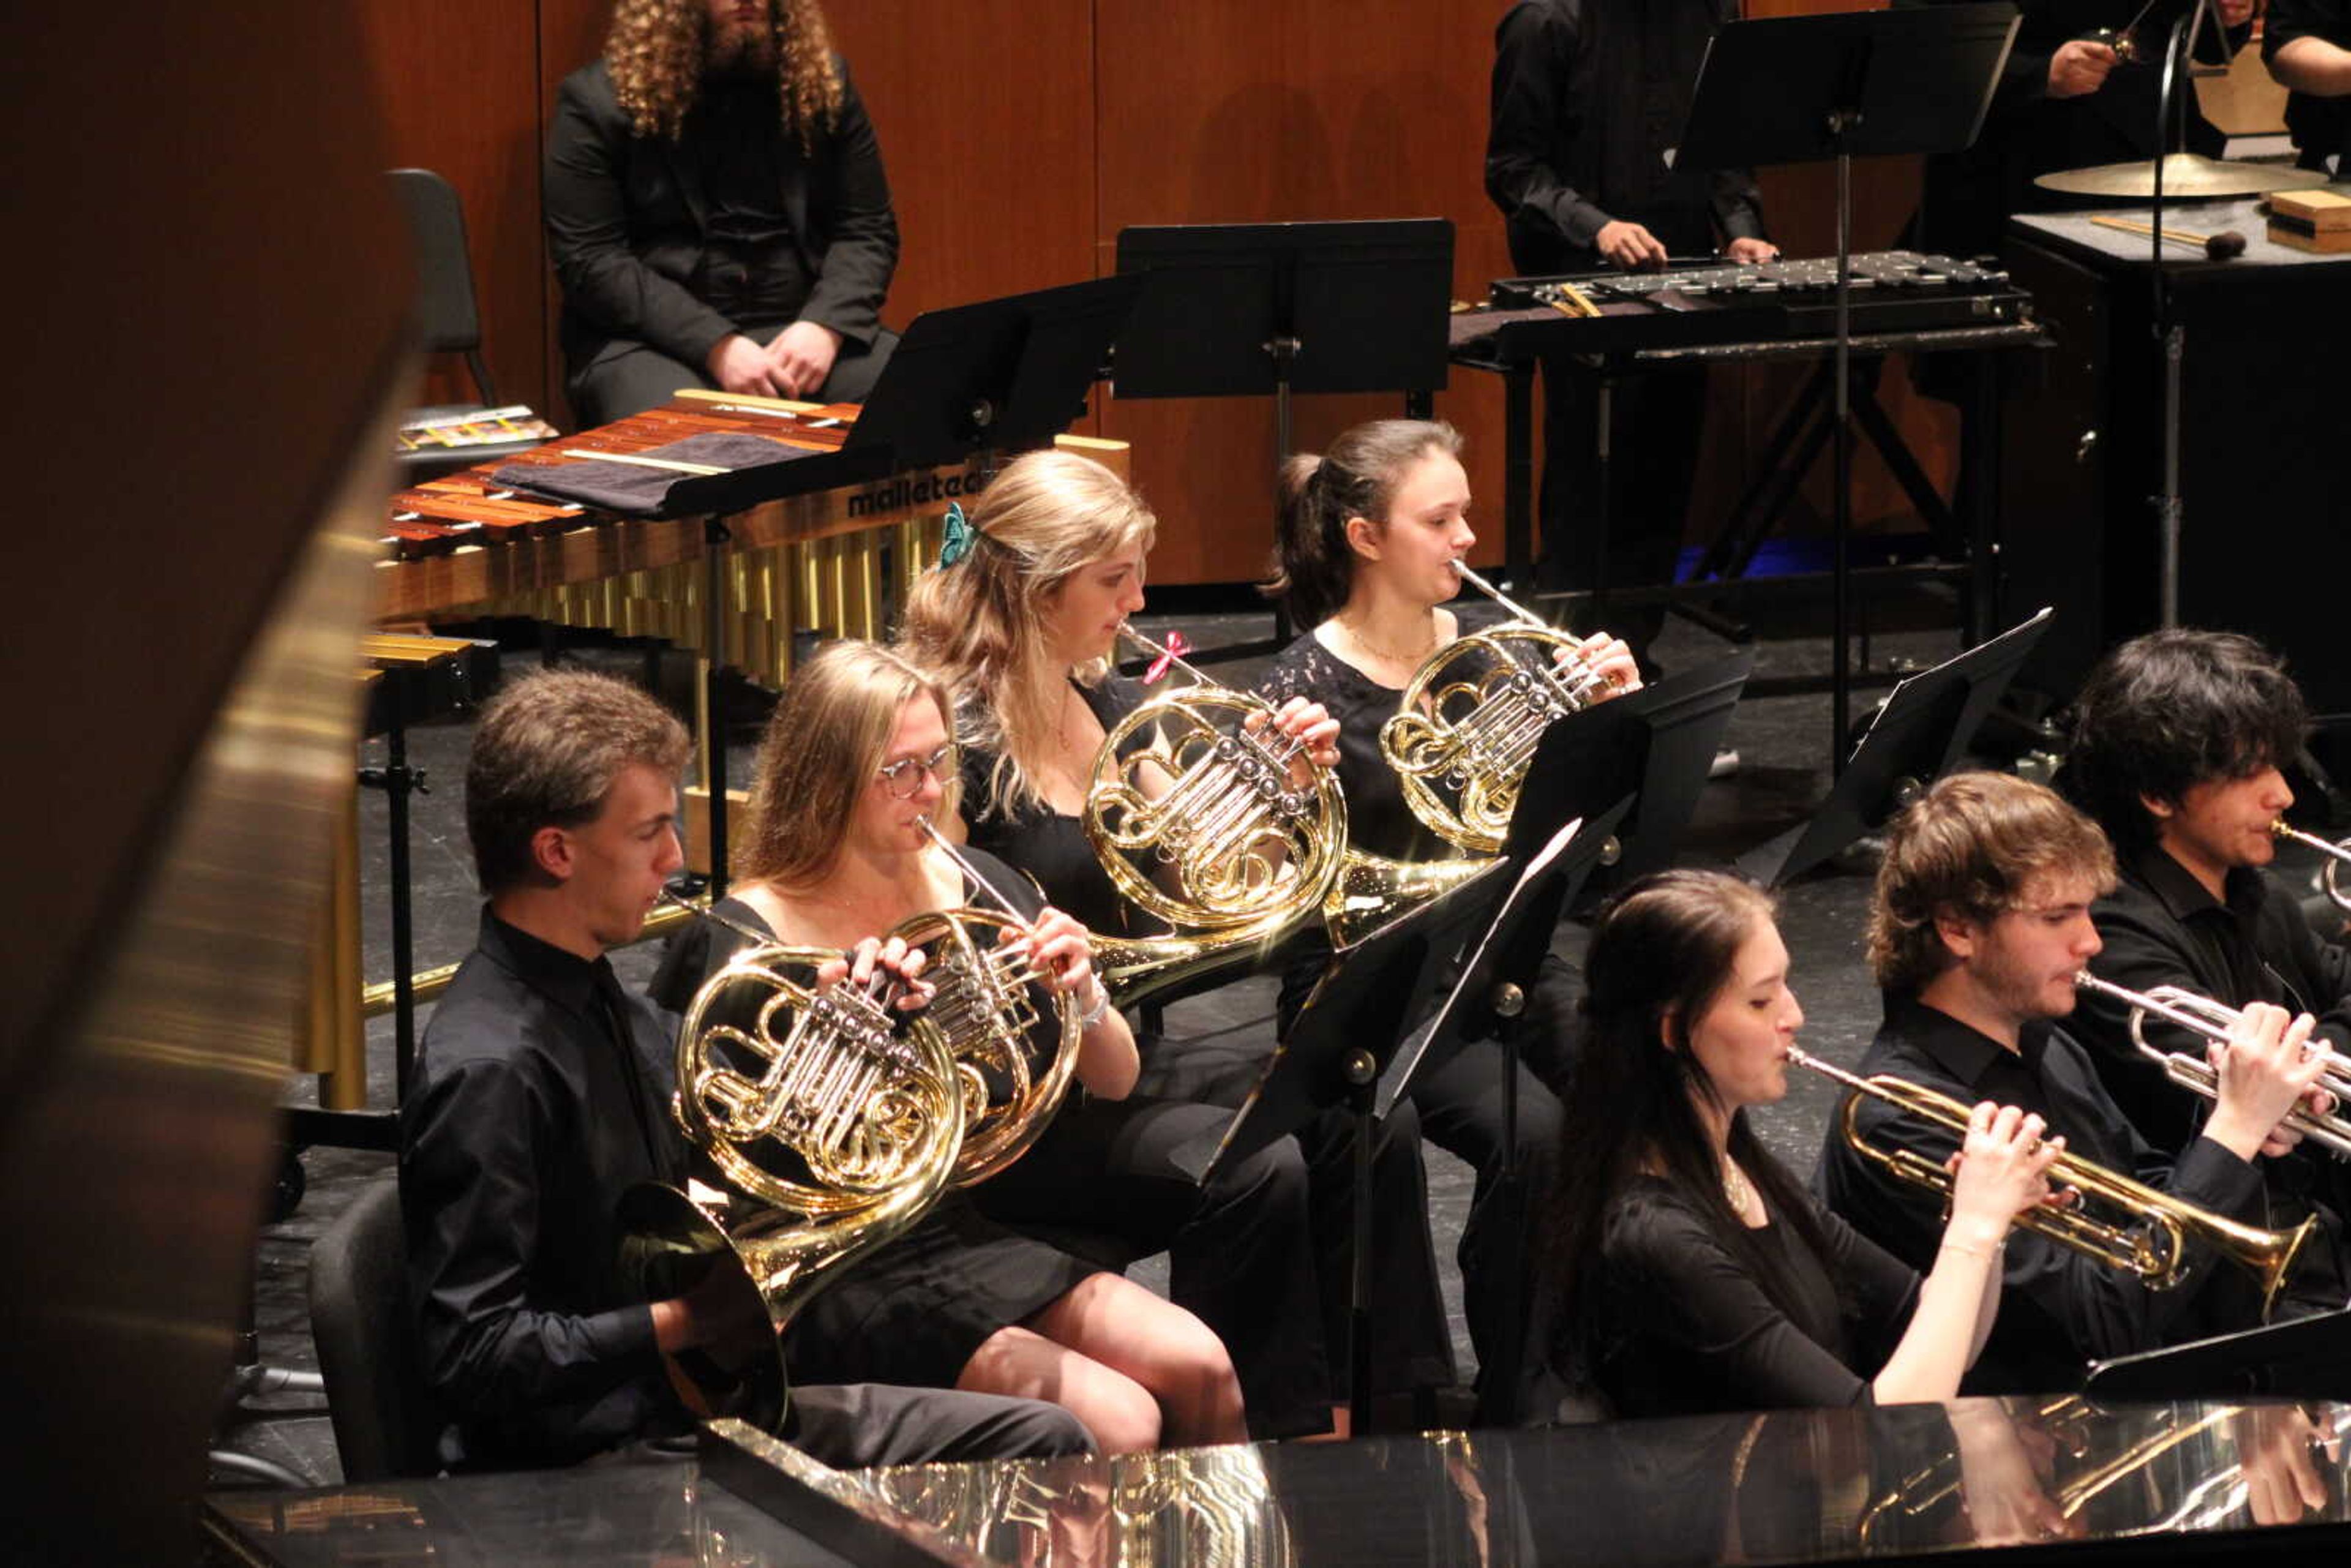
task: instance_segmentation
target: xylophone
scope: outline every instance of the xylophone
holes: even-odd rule
[[[500,488],[487,464],[396,492],[390,503],[377,614],[386,622],[507,614],[653,638],[706,653],[702,520],[627,518]],[[763,685],[778,685],[789,670],[792,632],[804,627],[829,635],[883,635],[888,609],[935,552],[940,518],[950,502],[977,493],[984,478],[976,465],[902,470],[768,503],[730,519],[724,663]],[[553,442],[502,463],[560,464],[580,461],[566,452],[635,454],[698,434],[757,434],[818,452],[839,451],[859,409],[688,390],[660,408]],[[1059,444],[1126,472],[1126,444],[1063,435]]]

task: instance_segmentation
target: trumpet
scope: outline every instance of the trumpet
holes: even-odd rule
[[[2189,1269],[2189,1243],[2199,1241],[2254,1273],[2262,1287],[2263,1322],[2315,1227],[2311,1218],[2289,1231],[2267,1231],[2209,1211],[2069,1153],[2050,1166],[2051,1181],[2080,1190],[2085,1200],[2119,1212],[2120,1219],[2099,1219],[2076,1209],[2037,1206],[2016,1216],[2015,1225],[2111,1267],[2135,1274],[2148,1290],[2167,1290],[2179,1283]],[[1792,1047],[1789,1061],[1854,1090],[1843,1107],[1839,1130],[1848,1146],[1892,1177],[1951,1197],[1955,1177],[1942,1166],[1907,1150],[1884,1148],[1863,1137],[1857,1122],[1863,1095],[1884,1101],[1924,1122],[1963,1136],[1970,1123],[1971,1109],[1949,1096],[1889,1074],[1863,1077]]]
[[[1514,621],[1462,636],[1428,656],[1415,673],[1394,716],[1382,727],[1380,751],[1399,775],[1409,808],[1432,832],[1472,852],[1492,854],[1501,848],[1539,738],[1552,721],[1592,706],[1612,691],[1612,679],[1579,659],[1581,648],[1457,559],[1453,564],[1463,581],[1510,612]]]
[[[2330,902],[2347,915],[2351,915],[2351,895],[2340,887],[2338,879],[2346,865],[2351,865],[2351,840],[2335,841],[2294,829],[2281,819],[2272,823],[2271,831],[2276,837],[2300,843],[2316,850],[2327,858],[2321,875],[2322,889]]]
[[[2210,1100],[2218,1100],[2218,1072],[2206,1060],[2183,1052],[2167,1052],[2145,1040],[2144,1026],[2150,1014],[2214,1042],[2225,1045],[2242,1017],[2241,1012],[2204,996],[2172,986],[2158,987],[2146,993],[2137,992],[2084,971],[2075,976],[2075,984],[2111,998],[2129,1007],[2128,1034],[2137,1052],[2162,1065],[2169,1080]],[[2335,1098],[2337,1109],[2324,1114],[2300,1106],[2286,1116],[2284,1124],[2341,1157],[2351,1157],[2351,1118],[2342,1108],[2351,1103],[2351,1061],[2322,1045],[2305,1045],[2305,1054],[2315,1052],[2328,1059],[2318,1086]]]

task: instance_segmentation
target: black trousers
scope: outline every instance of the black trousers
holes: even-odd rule
[[[782,1437],[831,1468],[844,1469],[887,1465],[1057,1456],[1095,1452],[1092,1436],[1077,1417],[1062,1406],[1042,1401],[953,1390],[918,1389],[875,1384],[811,1385],[792,1389]]]
[[[668,402],[679,390],[695,387],[716,390],[705,366],[690,366],[643,343],[618,340],[606,345],[589,363],[573,371],[565,388],[574,413],[582,428],[605,424]],[[899,336],[884,328],[871,346],[844,339],[826,383],[807,401],[818,402],[862,402],[871,392],[897,342]],[[744,335],[765,346],[785,329],[778,325],[747,329]]]
[[[1680,366],[1626,374],[1613,388],[1609,476],[1605,526],[1606,584],[1613,589],[1672,582],[1681,547],[1705,420],[1707,375],[1701,366]],[[1598,388],[1590,373],[1546,360],[1543,364],[1545,456],[1541,481],[1541,559],[1538,577],[1546,591],[1593,588],[1594,530],[1599,519]],[[1578,616],[1578,632],[1607,631],[1624,639],[1649,674],[1648,649],[1664,624],[1662,605],[1608,609],[1604,627],[1590,614]]]

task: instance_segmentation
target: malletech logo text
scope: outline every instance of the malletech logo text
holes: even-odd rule
[[[962,497],[977,496],[984,486],[984,476],[977,466],[958,472],[905,476],[885,482],[849,496],[846,514],[852,518],[937,504]]]

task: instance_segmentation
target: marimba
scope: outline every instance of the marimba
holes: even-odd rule
[[[497,485],[490,464],[395,493],[388,518],[378,615],[386,622],[513,615],[667,641],[708,655],[702,519],[632,519],[517,493]],[[795,630],[833,636],[882,636],[904,588],[935,558],[941,519],[949,503],[976,496],[986,476],[979,463],[904,470],[763,505],[729,519],[721,663],[770,687],[788,674]],[[559,465],[580,460],[565,453],[632,455],[698,434],[752,434],[818,452],[839,450],[858,408],[687,390],[664,406],[549,444],[504,462]],[[1126,444],[1065,435],[1059,444],[1126,473]]]

